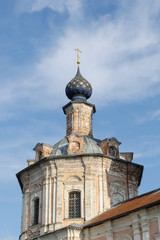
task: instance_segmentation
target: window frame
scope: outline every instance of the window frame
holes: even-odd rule
[[[75,190],[73,190],[69,192],[68,195],[68,215],[69,219],[81,218],[81,191]],[[71,198],[71,194],[74,194],[73,197],[73,199]],[[71,205],[71,200],[73,203],[73,205]],[[76,197],[75,195],[76,193],[77,195]]]
[[[39,215],[40,205],[40,201],[39,197],[37,197],[33,199],[33,214],[32,225],[36,225],[39,224]]]
[[[64,220],[75,220],[73,219],[69,219],[69,197],[69,193],[73,191],[79,191],[81,194],[81,218],[78,219],[84,219],[84,183],[82,177],[78,175],[71,175],[65,179],[64,184],[64,200],[63,204],[64,208]]]
[[[110,146],[109,149],[109,155],[113,157],[116,157],[117,155],[117,150],[114,146]],[[112,149],[113,152],[114,150],[114,155],[110,153],[110,149]]]

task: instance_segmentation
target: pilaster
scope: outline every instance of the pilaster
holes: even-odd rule
[[[48,224],[48,229],[49,231],[53,230],[52,217],[53,212],[52,209],[52,196],[53,198],[52,193],[52,177],[49,177],[48,182],[48,222],[47,220]]]
[[[158,205],[157,208],[157,213],[156,213],[158,220],[158,227],[160,233],[160,207]]]
[[[22,240],[22,239],[26,239],[27,238],[28,222],[29,221],[28,217],[28,213],[29,209],[28,210],[29,196],[29,189],[25,189],[27,190],[24,190],[23,196],[22,209],[21,227],[21,232],[22,234],[20,238]]]
[[[102,177],[101,173],[98,177],[99,181],[99,207],[100,213],[103,212],[103,184]]]
[[[136,215],[138,214],[132,214],[131,219],[132,217],[132,226],[133,232],[134,240],[142,240],[141,237],[141,230],[138,216]]]
[[[106,223],[105,222],[105,227],[106,231],[105,235],[107,239],[108,240],[113,240],[113,235],[112,222],[110,221]]]
[[[159,232],[154,234],[154,236],[156,240],[160,240],[160,208],[158,205],[156,211],[158,212],[156,213],[158,220],[158,228]]]
[[[56,222],[56,218],[57,210],[56,211],[57,207],[57,177],[54,177],[53,184],[53,214],[52,212],[53,216],[53,224],[57,223]]]
[[[85,195],[84,193],[85,197],[85,220],[87,220],[91,219],[91,214],[92,210],[91,206],[92,204],[91,205],[92,197],[91,199],[92,188],[91,190],[92,186],[92,178],[90,174],[85,174]]]
[[[148,240],[150,240],[149,235],[149,224],[147,216],[147,210],[144,209],[140,214],[141,220],[141,226],[143,239]]]
[[[62,225],[62,217],[63,215],[62,210],[63,198],[62,194],[63,196],[63,190],[62,192],[63,186],[63,174],[62,176],[60,172],[57,177],[57,188],[56,193],[57,191],[56,202],[56,223],[55,227],[56,229],[61,227]]]
[[[91,239],[90,234],[90,229],[88,228],[86,229],[84,229],[83,232],[83,240],[90,240]]]
[[[47,224],[47,222],[48,210],[47,212],[48,208],[48,178],[46,178],[43,182],[43,201],[42,205],[43,203],[42,208],[42,224],[41,233],[43,233],[47,231],[47,226],[46,228]]]

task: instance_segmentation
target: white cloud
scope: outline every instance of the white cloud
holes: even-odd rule
[[[38,120],[32,119],[28,119],[29,123],[25,128],[19,126],[15,127],[13,126],[8,127],[4,127],[3,131],[1,131],[2,136],[4,135],[0,141],[1,162],[0,175],[0,182],[7,182],[12,180],[16,178],[15,174],[26,167],[27,167],[27,162],[26,160],[35,158],[35,151],[31,151],[38,141],[39,142],[49,143],[49,144],[53,145],[61,139],[62,139],[65,132],[63,128],[59,126],[59,124],[52,121],[44,121],[40,119]],[[44,130],[49,129],[51,134],[47,133],[47,137],[43,132],[43,128]],[[41,129],[41,131],[38,130]]]
[[[95,20],[91,20],[87,23],[87,16],[76,26],[69,20],[68,24],[66,23],[64,32],[62,36],[56,39],[56,44],[54,41],[54,46],[43,49],[39,62],[32,64],[30,72],[23,69],[23,80],[14,79],[14,84],[1,86],[1,90],[4,103],[12,102],[27,99],[33,108],[38,106],[53,109],[67,102],[64,92],[65,86],[74,75],[76,71],[76,57],[72,50],[76,47],[81,48],[83,52],[81,58],[81,69],[82,75],[90,81],[93,87],[93,98],[97,105],[105,105],[112,101],[135,101],[146,98],[155,96],[160,93],[160,80],[159,75],[160,49],[159,44],[160,34],[157,20],[160,9],[160,2],[148,0],[144,2],[140,1],[135,1],[129,4],[125,1],[120,2],[119,10],[112,20],[108,15]],[[72,4],[68,1],[60,1],[57,6],[55,1],[45,1],[46,5],[41,1],[23,1],[29,6],[32,12],[34,2],[34,9],[39,10],[48,5],[57,11],[63,11],[66,6],[74,12],[80,5]]]
[[[100,104],[104,104],[104,102],[124,100],[135,101],[143,98],[152,96],[160,92],[159,77],[160,47],[159,49],[159,33],[151,24],[147,25],[151,16],[147,10],[139,16],[139,12],[138,10],[131,14],[131,18],[126,19],[124,16],[115,22],[108,22],[108,18],[93,23],[87,27],[80,27],[76,29],[69,27],[67,28],[64,36],[59,39],[57,47],[49,50],[49,53],[42,57],[37,66],[38,79],[46,79],[46,91],[52,93],[57,97],[63,91],[62,86],[71,78],[72,74],[73,48],[78,46],[83,50],[81,70],[83,74],[93,85],[94,97]],[[136,24],[137,14],[139,20],[138,27]],[[137,7],[142,8],[138,4]]]

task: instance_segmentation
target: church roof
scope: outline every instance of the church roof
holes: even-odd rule
[[[42,160],[37,161],[33,164],[28,166],[17,173],[16,176],[18,180],[22,190],[23,188],[23,184],[21,178],[21,177],[23,173],[28,171],[34,167],[39,166],[40,164],[52,159],[61,159],[65,156],[65,159],[70,159],[70,157],[78,158],[78,159],[82,156],[106,157],[112,159],[113,161],[117,161],[122,162],[126,164],[134,166],[135,168],[139,168],[140,170],[140,174],[138,180],[138,186],[139,186],[141,181],[143,170],[143,166],[139,164],[130,162],[124,160],[119,158],[115,158],[111,156],[107,155],[106,155],[103,153],[97,153],[97,152],[78,154],[74,154],[70,155],[66,154],[65,150],[63,149],[66,155],[62,155],[62,151],[61,147],[64,143],[64,145],[62,148],[65,146],[66,141],[66,137],[60,141],[55,145],[53,146],[56,146],[55,152],[54,153],[54,148],[51,152],[50,156],[40,159]],[[98,139],[94,139],[97,143],[101,140]],[[89,138],[91,137],[85,136]],[[92,152],[94,148],[95,149],[94,147],[92,150]],[[89,152],[89,149],[88,150]],[[61,152],[58,152],[59,151]]]
[[[84,225],[84,228],[89,228],[103,223],[104,222],[120,218],[125,216],[133,212],[139,211],[139,210],[154,206],[155,205],[160,204],[160,188],[155,190],[138,196],[128,200],[104,212],[91,220]]]
[[[99,140],[94,138],[91,138],[91,137],[87,135],[83,135],[83,136],[85,140],[85,142],[83,148],[83,152],[84,154],[93,153],[103,153],[102,150],[98,144],[98,143],[102,141]],[[67,151],[68,147],[68,141],[67,137],[64,137],[63,139],[58,142],[58,143],[54,145],[52,150],[50,154],[50,156],[64,155],[68,155]]]

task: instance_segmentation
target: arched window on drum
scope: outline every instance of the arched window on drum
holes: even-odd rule
[[[81,193],[78,191],[72,191],[74,192],[70,192],[69,195],[69,218],[80,218],[81,216]]]
[[[39,223],[39,198],[37,198],[33,200],[33,213],[34,211],[33,216],[33,225],[35,225]]]

